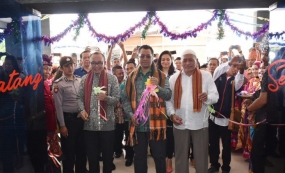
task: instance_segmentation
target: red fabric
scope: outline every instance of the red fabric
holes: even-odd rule
[[[44,94],[45,102],[46,120],[46,128],[48,132],[54,132],[56,129],[56,123],[55,106],[53,96],[50,90],[50,86],[48,85],[48,81],[44,81]]]

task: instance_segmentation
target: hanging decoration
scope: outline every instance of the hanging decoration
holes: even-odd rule
[[[85,21],[87,14],[85,13],[81,14],[79,14],[78,17],[78,24],[75,29],[75,35],[73,39],[75,42],[80,33],[80,30],[84,27],[85,23]]]
[[[76,40],[79,35],[81,30],[85,24],[87,25],[92,37],[96,38],[98,42],[102,41],[108,44],[115,44],[122,41],[123,42],[129,38],[134,33],[136,29],[144,27],[141,37],[145,39],[147,35],[147,32],[151,26],[157,24],[160,28],[160,33],[166,37],[170,37],[171,40],[185,39],[189,37],[196,37],[197,33],[205,29],[209,26],[211,26],[212,22],[219,18],[218,27],[218,35],[217,39],[221,39],[224,37],[224,33],[223,22],[227,25],[239,36],[244,35],[246,39],[250,38],[257,39],[265,34],[269,29],[269,22],[263,25],[259,31],[253,33],[245,32],[232,24],[231,21],[235,21],[229,18],[226,10],[222,9],[218,10],[217,9],[213,11],[213,15],[206,23],[202,23],[194,29],[183,33],[177,34],[168,30],[167,26],[163,23],[157,15],[155,11],[149,11],[142,19],[142,20],[124,32],[115,36],[108,36],[104,34],[97,32],[93,27],[86,13],[79,14],[77,19],[70,24],[64,31],[57,35],[52,37],[44,36],[39,38],[35,38],[34,41],[43,41],[44,45],[48,46],[62,39],[71,29],[75,28],[75,35],[73,39]],[[21,37],[21,31],[25,31],[25,27],[21,19],[12,18],[12,23],[8,24],[6,29],[4,29],[4,32],[0,33],[0,44],[9,34],[14,34],[14,43],[16,44],[20,41]],[[285,31],[281,31],[283,32],[269,33],[269,39],[275,38],[284,40]],[[257,17],[258,19],[262,20],[266,20],[268,19]]]
[[[273,33],[269,33],[269,39],[275,38],[276,39],[280,39],[280,37],[283,41],[284,39],[285,38],[281,35],[285,34],[285,31],[282,32],[278,33],[280,32]]]
[[[41,38],[37,38],[33,41],[43,41],[45,46],[50,46],[50,44],[54,44],[52,43],[57,42],[60,40],[69,32],[70,32],[71,29],[78,25],[79,21],[79,18],[76,20],[71,24],[61,33],[53,37],[43,36]]]
[[[217,39],[220,40],[224,38],[224,32],[223,23],[225,14],[225,10],[221,9],[223,10],[218,10],[219,20],[217,25],[218,27],[218,35]]]
[[[6,29],[5,28],[3,33],[0,33],[0,43],[9,35],[11,35],[13,33],[14,38],[13,43],[16,44],[20,42],[21,38],[21,31],[22,29],[25,33],[25,25],[23,23],[22,18],[12,18],[12,22],[7,24],[7,28]]]
[[[106,36],[105,34],[97,33],[97,32],[93,27],[90,21],[87,15],[86,18],[86,23],[88,27],[92,37],[96,38],[98,42],[102,41],[108,44],[114,45],[115,44],[119,42],[123,42],[129,38],[133,33],[134,35],[135,30],[145,25],[147,20],[148,20],[150,14],[154,12],[147,12],[146,16],[138,23],[134,26],[130,28],[123,33],[116,36]]]
[[[217,19],[218,15],[218,10],[215,10],[213,11],[214,15],[205,23],[203,23],[197,27],[193,30],[191,31],[187,31],[182,34],[177,34],[169,31],[165,24],[161,21],[160,21],[159,17],[155,15],[154,17],[155,19],[154,24],[156,24],[157,23],[160,27],[161,28],[160,33],[161,33],[166,37],[170,37],[171,40],[184,39],[186,39],[188,37],[194,37],[194,39],[197,35],[197,32],[199,32],[205,29],[207,29],[208,26],[211,26],[211,23],[215,20]]]
[[[145,24],[144,30],[142,31],[141,38],[146,39],[147,32],[152,24],[153,24],[153,18],[155,14],[156,16],[156,12],[152,11],[153,12],[149,12],[148,18],[148,22],[146,26]]]
[[[229,13],[236,14],[242,16],[254,18],[259,20],[268,21],[270,20],[267,18],[262,17],[258,16],[259,17],[247,15],[239,13],[238,13],[231,11],[226,11]]]
[[[229,27],[230,25],[231,31],[232,29],[234,33],[235,32],[238,36],[244,35],[246,39],[250,38],[257,39],[262,36],[267,32],[268,32],[269,28],[269,22],[268,22],[264,25],[263,26],[259,31],[253,33],[247,32],[245,32],[233,25],[230,21],[229,16],[225,13],[224,17],[225,21],[225,25],[226,23]]]

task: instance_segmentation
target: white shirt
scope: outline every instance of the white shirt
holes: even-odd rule
[[[175,128],[182,130],[187,129],[192,130],[196,130],[208,127],[208,117],[209,113],[205,104],[210,105],[215,103],[218,101],[219,95],[214,82],[212,76],[209,72],[203,71],[201,71],[202,75],[202,92],[204,92],[208,94],[208,99],[202,107],[200,112],[193,112],[193,106],[192,83],[192,76],[187,76],[182,70],[182,92],[181,105],[180,109],[175,110],[174,107],[174,92],[172,92],[172,96],[170,101],[166,101],[166,106],[168,114],[168,115],[175,114],[181,118],[182,118],[182,123],[184,124],[178,125],[173,124]],[[174,91],[174,88],[176,80],[179,75],[179,73],[175,73],[170,77],[169,81],[171,90]]]
[[[216,68],[213,75],[213,79],[214,81],[227,71],[230,67],[229,64],[229,62],[222,64]],[[244,80],[244,75],[238,72],[236,76],[235,77],[235,89],[236,91],[240,89],[242,87]],[[216,118],[212,115],[210,115],[210,119],[217,125],[222,126],[228,126],[229,122],[228,119],[222,118]],[[227,78],[227,79],[228,80],[230,77]]]

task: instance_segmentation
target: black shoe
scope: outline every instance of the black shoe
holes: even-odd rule
[[[125,164],[126,168],[127,167],[131,166],[133,161],[130,159],[126,159]]]
[[[208,169],[208,173],[218,173],[219,171],[219,170],[213,167],[211,167]]]
[[[120,158],[122,154],[122,153],[115,152],[114,157],[116,158]]]
[[[116,170],[116,167],[114,163],[112,165],[112,169],[113,171]]]
[[[229,173],[229,171],[222,171],[222,173]]]

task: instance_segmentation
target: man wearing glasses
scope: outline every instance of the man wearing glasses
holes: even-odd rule
[[[91,55],[91,61],[92,71],[86,75],[82,77],[78,93],[78,104],[80,111],[80,115],[83,120],[85,120],[84,127],[86,150],[89,163],[89,173],[95,173],[100,172],[99,161],[99,155],[102,150],[103,164],[103,173],[112,173],[113,156],[113,152],[115,137],[115,125],[114,106],[118,103],[120,96],[119,86],[117,78],[114,75],[107,73],[104,67],[105,63],[104,55],[100,52],[96,52]],[[94,93],[94,87],[99,87],[104,92]]]
[[[171,98],[171,91],[169,87],[169,82],[165,75],[159,70],[156,67],[153,62],[153,48],[147,45],[144,45],[139,48],[139,67],[134,70],[129,76],[126,81],[125,88],[122,93],[122,98],[123,106],[124,110],[131,121],[130,130],[130,134],[128,144],[134,147],[134,173],[147,173],[147,154],[148,142],[152,151],[152,155],[155,161],[156,173],[166,173],[166,164],[165,160],[166,156],[166,121],[165,102]],[[149,100],[149,110],[145,112],[145,113],[148,118],[146,122],[140,122],[136,120],[134,114],[140,102],[142,94],[145,88],[145,83],[149,78],[152,85],[156,85],[158,90],[157,94],[159,99],[159,105],[155,96],[150,96]]]

